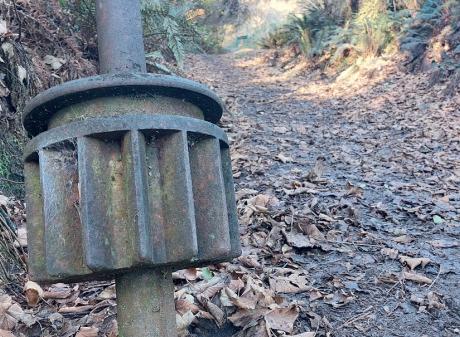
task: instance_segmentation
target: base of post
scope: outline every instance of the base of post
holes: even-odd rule
[[[120,337],[177,337],[176,324],[176,317],[174,301],[174,288],[171,271],[167,270],[143,270],[119,276],[116,280],[117,306],[117,318]]]

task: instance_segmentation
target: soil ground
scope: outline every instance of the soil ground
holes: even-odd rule
[[[242,225],[243,254],[252,260],[242,258],[239,262],[266,284],[276,268],[292,268],[305,272],[309,286],[306,291],[284,291],[284,296],[301,308],[293,334],[316,330],[318,336],[458,336],[460,327],[460,108],[460,95],[446,96],[442,85],[430,87],[428,75],[407,75],[390,62],[381,67],[377,64],[364,74],[337,81],[328,80],[318,74],[303,76],[268,65],[266,52],[253,52],[193,57],[188,74],[217,91],[230,110],[222,123],[231,137],[235,180]],[[301,287],[294,280],[291,285]]]

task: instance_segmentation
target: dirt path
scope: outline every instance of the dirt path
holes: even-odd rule
[[[364,80],[366,85],[360,85],[352,79],[339,86],[316,78],[290,77],[275,67],[268,67],[262,53],[194,57],[192,71],[195,79],[208,84],[222,96],[230,111],[223,123],[233,141],[233,161],[241,221],[245,257],[239,261],[252,275],[273,291],[299,306],[300,312],[293,334],[317,330],[317,336],[415,336],[458,336],[460,327],[460,192],[460,95],[445,99],[441,87],[429,88],[426,77],[403,75],[395,67]],[[274,275],[282,275],[291,287],[282,286]]]

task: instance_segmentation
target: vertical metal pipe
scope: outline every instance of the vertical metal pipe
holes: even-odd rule
[[[118,277],[116,281],[117,305],[117,317],[119,332],[119,336],[128,337],[177,337],[176,326],[176,318],[174,302],[174,288],[171,271],[167,270],[144,270],[131,273]]]
[[[146,67],[141,14],[141,5],[140,0],[96,0],[97,27],[98,37],[98,46],[100,70],[101,73],[142,72],[146,72]]]
[[[174,301],[174,287],[171,271],[166,269],[162,270],[154,270],[148,269],[129,273],[117,277],[116,281],[117,303],[117,318],[120,336],[127,337],[176,337],[176,319]],[[97,24],[100,73],[146,72],[145,52],[144,50],[140,0],[96,0]]]

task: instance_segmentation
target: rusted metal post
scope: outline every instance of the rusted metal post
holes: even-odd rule
[[[68,82],[43,92],[29,102],[23,116],[24,127],[33,138],[26,146],[24,158],[28,220],[29,275],[32,280],[47,283],[116,279],[120,337],[175,337],[174,288],[170,271],[190,267],[198,267],[230,260],[241,254],[235,197],[228,138],[216,124],[222,116],[223,108],[219,98],[205,86],[174,76],[154,75],[146,73],[139,0],[97,0],[98,33],[101,75]]]
[[[173,337],[177,336],[176,329],[176,321],[174,301],[174,287],[170,269],[146,269],[116,276],[117,310],[117,318],[120,337]],[[100,73],[146,72],[146,66],[141,15],[141,5],[140,0],[96,0],[98,43]]]
[[[157,271],[147,270],[129,273],[118,277],[116,281],[117,303],[117,318],[119,331],[119,335],[125,337],[143,336],[144,337],[170,337],[177,336],[176,329],[176,318],[174,302],[174,288],[171,271],[166,269]]]
[[[139,72],[146,72],[146,63],[144,50],[141,14],[141,5],[139,0],[96,0],[97,27],[100,73]]]

